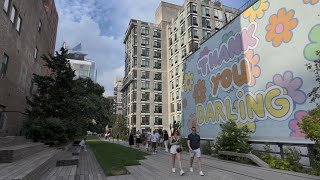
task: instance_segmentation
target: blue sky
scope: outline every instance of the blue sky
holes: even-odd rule
[[[131,18],[138,19],[149,22],[154,22],[154,17],[155,11],[161,0],[55,0],[59,16],[58,32],[56,46],[59,50],[65,40],[70,49],[81,42],[83,52],[88,53],[88,58],[96,61],[98,68],[98,83],[104,86],[106,91],[105,95],[113,95],[113,87],[116,77],[124,77],[124,52],[123,37],[129,22]],[[238,8],[248,0],[221,0],[226,6]],[[183,4],[184,0],[164,0],[164,1],[181,5]]]

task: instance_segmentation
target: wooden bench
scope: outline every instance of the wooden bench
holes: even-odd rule
[[[79,163],[79,156],[80,146],[73,146],[71,147],[70,147],[68,151],[57,160],[56,164],[57,168],[59,166],[67,166],[76,165],[76,167]]]
[[[218,154],[222,155],[226,155],[228,160],[228,156],[232,156],[237,157],[247,158],[249,159],[258,165],[258,166],[266,168],[270,168],[269,165],[262,160],[258,157],[251,153],[240,153],[228,151],[219,151]]]

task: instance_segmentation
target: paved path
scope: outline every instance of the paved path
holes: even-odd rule
[[[222,160],[214,158],[207,156],[203,156],[203,170],[205,174],[203,177],[199,176],[196,162],[194,162],[194,173],[189,172],[188,163],[189,165],[189,158],[187,153],[183,153],[182,157],[183,159],[182,163],[185,174],[183,177],[179,176],[178,169],[177,169],[176,173],[172,173],[171,170],[170,154],[160,150],[156,155],[152,155],[146,156],[147,160],[140,160],[141,165],[128,167],[127,168],[131,174],[129,175],[113,177],[109,177],[106,179],[119,180],[135,179],[139,180],[143,179],[147,180],[154,179],[186,179],[229,180],[316,180],[320,179],[320,177],[303,174],[299,173],[269,169],[248,165],[227,161]],[[123,141],[119,142],[115,141],[114,142],[128,147],[128,143]],[[145,148],[141,148],[141,150],[145,151]],[[176,169],[178,166],[177,161],[176,163]]]

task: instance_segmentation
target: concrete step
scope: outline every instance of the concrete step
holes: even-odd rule
[[[31,139],[27,139],[23,136],[8,136],[4,137],[0,137],[0,146],[1,148],[11,146],[22,144],[30,142],[32,142],[32,140]]]
[[[62,150],[60,150],[52,148],[48,148],[41,151],[28,156],[15,162],[11,163],[0,164],[0,180],[37,180],[52,167],[53,167],[56,162],[57,159],[59,154]]]
[[[56,163],[57,168],[59,166],[69,166],[74,165],[78,166],[79,162],[79,155],[80,147],[78,146],[70,146],[66,152],[60,157],[59,158]]]
[[[10,163],[21,159],[29,156],[45,149],[48,148],[47,146],[41,143],[25,143],[23,144],[22,144],[11,146],[4,147],[0,148],[0,163]]]
[[[73,166],[67,166],[53,167],[48,170],[48,172],[43,175],[40,179],[43,180],[56,180],[60,179],[64,180],[74,180],[76,175],[77,166],[75,165],[71,165]]]

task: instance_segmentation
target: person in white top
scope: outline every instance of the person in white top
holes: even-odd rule
[[[152,147],[151,140],[151,134],[152,136],[150,129],[147,133],[147,140],[146,147],[147,151],[151,151],[151,145]]]
[[[153,154],[156,154],[156,149],[158,140],[158,136],[154,133],[156,132],[154,130],[153,133],[151,136],[152,148]]]
[[[81,150],[87,151],[85,141],[87,140],[85,138],[82,140],[81,141],[79,144],[81,147],[80,148],[81,153],[83,151]]]

